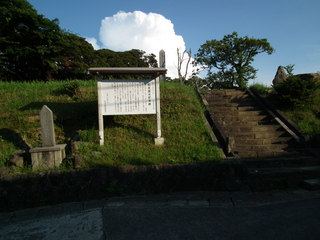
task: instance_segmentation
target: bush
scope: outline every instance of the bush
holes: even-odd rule
[[[250,89],[251,87],[255,89],[259,94],[264,95],[268,92],[269,89],[270,91],[270,87],[267,86],[263,84],[259,83],[252,83],[254,84],[250,85]]]
[[[67,82],[62,88],[62,91],[67,95],[71,97],[73,97],[79,94],[80,92],[80,85],[78,81],[69,81],[71,82]]]
[[[307,102],[307,101],[312,100],[315,95],[317,90],[320,89],[320,86],[318,82],[318,79],[304,80],[300,79],[300,78],[295,76],[291,76],[286,79],[286,80],[275,85],[273,87],[276,92],[277,98],[281,101],[282,105],[285,105],[289,107],[294,106],[300,106]]]

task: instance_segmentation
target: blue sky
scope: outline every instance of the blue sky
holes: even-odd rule
[[[39,13],[50,19],[59,18],[61,27],[83,37],[96,39],[98,44],[101,48],[105,47],[113,50],[131,50],[130,39],[125,32],[130,32],[121,28],[122,33],[117,30],[117,18],[113,16],[120,12],[129,13],[140,11],[149,17],[148,25],[143,25],[147,28],[151,24],[156,28],[171,28],[169,22],[173,24],[174,34],[183,38],[184,44],[187,49],[191,48],[193,53],[197,52],[200,46],[208,40],[216,39],[220,40],[225,35],[230,34],[234,31],[238,32],[239,36],[247,36],[257,38],[266,38],[276,50],[272,55],[262,53],[256,56],[253,66],[259,70],[255,82],[271,85],[277,69],[280,65],[284,66],[295,63],[294,74],[320,71],[320,0],[271,0],[267,1],[251,0],[226,0],[222,1],[208,0],[191,1],[187,0],[177,0],[173,1],[165,0],[152,1],[140,0],[90,0],[28,0]],[[121,42],[125,38],[128,44],[128,49],[123,46],[109,45],[100,41],[100,35],[101,21],[108,17],[109,26],[113,24],[109,29],[115,29],[113,37],[117,37]],[[169,34],[169,39],[175,39],[171,43],[180,42],[178,38]],[[127,14],[125,21],[134,19]],[[157,13],[156,17],[149,13]],[[140,13],[139,17],[146,17]],[[156,21],[155,26],[151,21]],[[175,58],[175,53],[171,56]]]

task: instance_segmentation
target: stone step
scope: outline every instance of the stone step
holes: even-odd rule
[[[238,150],[241,151],[274,151],[283,150],[290,147],[290,145],[288,144],[275,144],[257,145],[249,145],[239,144],[235,144],[233,148],[235,152],[236,151]]]
[[[205,92],[205,96],[216,95],[241,95],[246,94],[246,92],[242,90],[234,89],[225,89],[221,90],[209,90]]]
[[[211,112],[212,112],[216,115],[234,116],[262,116],[260,115],[266,116],[267,114],[267,112],[263,110],[259,110],[241,111],[225,111],[221,112],[216,110],[216,109],[210,107]]]
[[[248,187],[253,191],[267,191],[279,189],[283,190],[284,189],[300,189],[304,187],[304,184],[307,179],[320,179],[320,166],[311,166],[309,167],[294,167],[272,168],[268,168],[250,169],[249,172],[248,183]]]
[[[299,174],[303,174],[305,176],[306,173],[310,173],[312,172],[318,174],[320,174],[320,166],[312,166],[308,167],[287,167],[274,169],[272,168],[267,168],[251,169],[250,171],[251,175],[252,173],[254,174],[259,173],[260,177],[262,175],[264,175],[264,177],[272,178],[276,178],[276,176],[286,177],[285,176],[285,175],[289,175],[296,176]]]
[[[238,106],[236,107],[232,106],[228,107],[224,106],[211,106],[214,110],[216,112],[227,112],[231,113],[238,114],[238,112],[251,111],[262,111],[260,106]]]
[[[266,111],[264,110],[253,110],[249,111],[239,111],[237,112],[239,116],[255,116],[266,115]]]
[[[238,102],[240,103],[233,102],[233,103],[226,101],[227,102],[215,101],[207,101],[210,105],[210,106],[215,108],[216,107],[235,107],[233,108],[240,107],[253,107],[255,106],[260,107],[260,105],[258,103],[254,102]]]
[[[230,121],[226,122],[227,121],[221,122],[222,127],[223,126],[258,126],[262,125],[262,126],[271,124],[273,123],[269,120],[267,121],[232,121],[234,122]]]
[[[244,91],[232,89],[232,90],[208,91],[204,97],[207,101],[208,105],[208,109],[215,122],[219,123],[218,128],[225,134],[228,139],[228,147],[242,159],[263,158],[275,158],[291,156],[300,156],[300,152],[294,150],[298,145],[295,139],[265,110],[257,103],[253,97]]]
[[[214,115],[216,120],[219,122],[235,122],[239,121],[244,122],[255,121],[259,123],[259,122],[268,121],[272,119],[270,116],[266,115],[258,115],[254,116],[247,115],[249,116],[243,115],[239,115],[235,116],[231,114],[221,113],[214,113],[211,115]]]
[[[259,158],[272,158],[288,156],[296,156],[300,155],[300,153],[296,151],[292,150],[293,151],[283,150],[279,150],[271,151],[265,150],[267,151],[239,151],[235,153],[242,159]]]
[[[237,95],[241,95],[246,94],[247,96],[247,93],[245,91],[236,89],[226,89],[225,92],[226,95],[230,95],[234,96]]]
[[[249,167],[247,168],[251,169],[270,168],[299,167],[301,167],[320,166],[320,159],[316,157],[312,156],[296,156],[292,157],[274,158],[247,159],[242,161]]]
[[[259,145],[276,144],[289,144],[289,143],[293,145],[296,144],[295,140],[293,137],[289,136],[289,137],[274,138],[270,138],[252,139],[241,139],[241,141],[239,144],[241,143],[243,145]]]
[[[215,95],[205,96],[205,98],[207,101],[208,102],[224,102],[237,103],[244,102],[242,103],[249,102],[254,102],[254,101],[251,96],[247,95],[239,95],[235,96],[229,95]]]
[[[265,125],[247,126],[240,126],[235,125],[231,126],[228,126],[224,127],[226,133],[245,132],[260,132],[258,133],[265,132],[284,131],[283,127],[280,125]]]
[[[236,140],[234,141],[240,140],[257,139],[277,138],[282,137],[288,137],[290,136],[287,132],[283,131],[270,131],[268,132],[228,132],[227,136],[229,136]]]

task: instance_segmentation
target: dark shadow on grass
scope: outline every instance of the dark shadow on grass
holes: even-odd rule
[[[27,105],[18,110],[24,111],[31,110],[39,110],[40,113],[41,108],[45,105],[52,111],[54,116],[55,116],[54,123],[60,126],[64,130],[66,138],[72,138],[76,135],[78,130],[83,129],[92,129],[92,127],[97,128],[97,101],[92,101],[88,102],[67,103],[45,102],[34,102]]]
[[[10,129],[6,128],[2,128],[1,130],[0,128],[0,135],[4,140],[12,143],[15,147],[20,149],[23,150],[27,151],[31,148],[30,147],[24,140],[21,136],[21,135]]]
[[[18,110],[24,111],[29,110],[39,110],[39,113],[44,104],[50,109],[56,117],[56,119],[54,119],[55,123],[62,127],[64,129],[66,136],[64,137],[70,137],[72,138],[77,135],[77,131],[82,130],[93,129],[98,130],[98,105],[97,101],[92,101],[88,102],[67,103],[45,102],[34,102],[27,105]],[[153,137],[155,136],[138,128],[130,126],[125,126],[121,124],[115,122],[113,116],[104,116],[104,128],[124,127],[130,129],[135,132],[142,135],[147,136]]]
[[[22,157],[23,157],[25,166],[27,166],[31,164],[31,156],[29,152],[30,148],[30,147],[21,136],[20,134],[10,129],[6,128],[2,128],[1,130],[0,128],[0,135],[4,140],[12,143],[15,147],[16,148],[23,151],[23,152],[18,154]]]

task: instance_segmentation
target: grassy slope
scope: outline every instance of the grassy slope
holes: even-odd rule
[[[141,164],[186,163],[217,160],[221,158],[220,153],[211,141],[208,131],[201,116],[202,108],[193,89],[186,86],[170,83],[162,84],[161,89],[162,134],[165,139],[165,146],[157,148],[154,144],[154,139],[156,128],[156,120],[155,115],[134,115],[105,117],[105,146],[99,146],[97,128],[97,90],[95,81],[81,81],[79,89],[73,95],[66,91],[68,82],[57,82],[45,83],[41,82],[23,83],[16,83],[0,82],[0,166],[6,166],[10,157],[17,149],[41,146],[41,137],[40,122],[38,114],[43,105],[47,105],[54,113],[55,130],[57,143],[70,143],[71,138],[79,134],[83,140],[91,143],[87,145],[80,145],[80,152],[85,158],[84,167],[92,167],[104,165]]]
[[[284,105],[272,94],[267,94],[270,101],[271,101],[288,117],[304,132],[308,134],[312,139],[312,147],[320,147],[320,90],[317,91],[313,99],[305,101],[305,102],[298,106],[288,107]],[[270,88],[267,87],[261,84],[254,84],[251,86],[255,87],[263,96]]]
[[[283,111],[292,121],[296,123],[301,130],[309,135],[313,138],[313,146],[316,147],[320,147],[320,96],[320,92],[319,89],[314,99],[307,102],[297,107],[289,109],[284,108]]]

